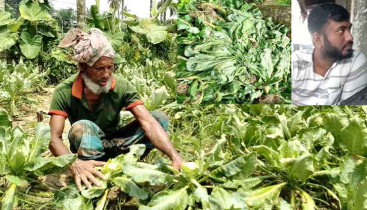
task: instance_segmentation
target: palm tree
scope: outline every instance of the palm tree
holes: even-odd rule
[[[169,12],[169,16],[173,16],[177,14],[177,3],[173,2],[171,2],[166,9],[162,12],[160,16],[160,20],[163,22],[165,22],[167,17],[167,9]],[[159,8],[160,9],[164,4],[168,0],[162,0],[157,4],[157,8]]]
[[[124,0],[108,0],[110,7],[110,9],[112,9],[114,17],[116,17],[116,13],[117,13],[117,17],[119,18],[123,18],[123,13],[122,13],[124,6]]]
[[[151,10],[152,12],[153,6],[153,0],[150,0],[150,11],[149,9],[150,13],[150,17],[152,17]]]
[[[77,27],[81,29],[85,27],[86,23],[86,4],[85,0],[77,0]]]

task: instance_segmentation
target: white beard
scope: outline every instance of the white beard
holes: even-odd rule
[[[112,82],[112,77],[110,77],[110,78],[105,86],[102,86],[92,81],[84,71],[81,76],[88,90],[89,90],[95,94],[99,95],[103,93],[107,93],[111,88]]]

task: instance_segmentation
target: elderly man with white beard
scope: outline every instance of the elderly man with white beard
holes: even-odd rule
[[[105,160],[127,152],[130,145],[138,143],[145,144],[148,152],[155,147],[165,153],[172,161],[172,166],[178,170],[181,166],[183,160],[171,143],[168,134],[168,117],[162,112],[157,111],[149,112],[145,107],[136,90],[129,82],[114,74],[114,61],[115,53],[109,41],[98,28],[89,29],[89,33],[85,33],[78,29],[73,29],[69,31],[61,42],[59,47],[74,47],[73,59],[78,62],[79,72],[58,85],[53,94],[49,113],[51,117],[50,121],[51,133],[50,150],[56,156],[72,153],[76,153],[79,157],[70,167],[78,189],[82,189],[82,182],[89,188],[94,184],[100,187],[100,183],[95,176],[104,179],[104,175],[93,167],[103,165]],[[123,109],[128,110],[135,116],[135,121],[123,127],[119,124],[120,120],[119,112]],[[71,152],[62,141],[62,135],[67,117],[72,125],[68,137]]]

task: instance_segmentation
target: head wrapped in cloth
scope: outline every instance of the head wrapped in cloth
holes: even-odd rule
[[[74,55],[72,58],[76,61],[80,63],[85,63],[92,67],[96,61],[103,56],[113,58],[115,57],[115,53],[113,48],[108,38],[104,35],[102,31],[96,28],[91,28],[88,33],[85,33],[79,29],[75,28],[68,31],[63,40],[60,42],[59,47],[68,47],[72,46],[74,49]]]

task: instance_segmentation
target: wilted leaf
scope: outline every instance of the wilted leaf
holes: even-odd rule
[[[128,175],[134,182],[141,184],[148,183],[153,186],[156,185],[163,185],[168,183],[172,181],[173,180],[173,176],[169,174],[167,174],[157,170],[149,169],[145,168],[145,169],[135,167],[135,166],[128,165],[124,167],[123,166],[123,170],[124,174]]]
[[[271,206],[275,204],[278,198],[279,194],[282,189],[286,184],[287,183],[279,183],[281,184],[274,185],[267,187],[265,187],[250,191],[247,191],[241,188],[237,191],[242,195],[243,195],[246,202],[250,209],[259,209],[264,206],[265,202],[270,202]]]
[[[105,181],[98,181],[102,184],[101,185],[100,187],[96,186],[91,187],[93,188],[83,190],[81,193],[84,197],[89,199],[98,197],[102,195],[105,191],[107,187],[107,182]]]
[[[139,208],[139,210],[182,210],[186,209],[188,202],[188,195],[186,189],[187,188],[181,188],[181,189],[173,191],[164,191],[160,192],[153,197],[152,199],[146,206],[142,205]]]
[[[148,110],[152,111],[155,110],[161,105],[170,97],[167,91],[165,86],[163,86],[158,89],[154,90],[152,94],[151,94],[147,100],[145,100],[145,106],[146,106]]]
[[[67,187],[55,192],[54,196],[54,200],[61,204],[64,210],[92,210],[94,209],[91,200],[88,200],[81,196],[78,190],[75,185],[74,185]]]
[[[309,176],[310,176],[314,173],[314,169],[313,160],[312,156],[307,156],[307,155],[301,157],[291,164],[291,166],[289,174],[290,177],[297,179],[303,182],[305,182]]]
[[[247,206],[244,197],[238,193],[225,190],[223,188],[217,187],[215,188],[214,188],[209,198],[210,205],[210,209],[213,210],[219,210],[234,209],[232,208],[239,209],[248,209],[246,208]]]
[[[29,171],[33,171],[35,174],[39,176],[44,175],[55,173],[57,173],[63,170],[68,166],[72,164],[76,159],[77,158],[75,154],[66,154],[61,156],[55,157],[39,157],[28,162],[25,167],[25,170]]]
[[[112,180],[112,181],[116,186],[120,187],[121,191],[126,193],[127,194],[132,197],[136,197],[142,200],[146,200],[149,196],[149,192],[147,190],[143,189],[138,186],[132,181],[129,179],[125,177],[117,177]]]
[[[2,210],[13,210],[14,208],[14,202],[16,195],[16,184],[12,183],[5,193],[5,195],[2,199],[1,204],[2,202]]]
[[[28,185],[28,181],[23,179],[18,178],[20,177],[8,175],[4,177],[10,182],[16,184],[16,186],[22,187],[26,187]]]

